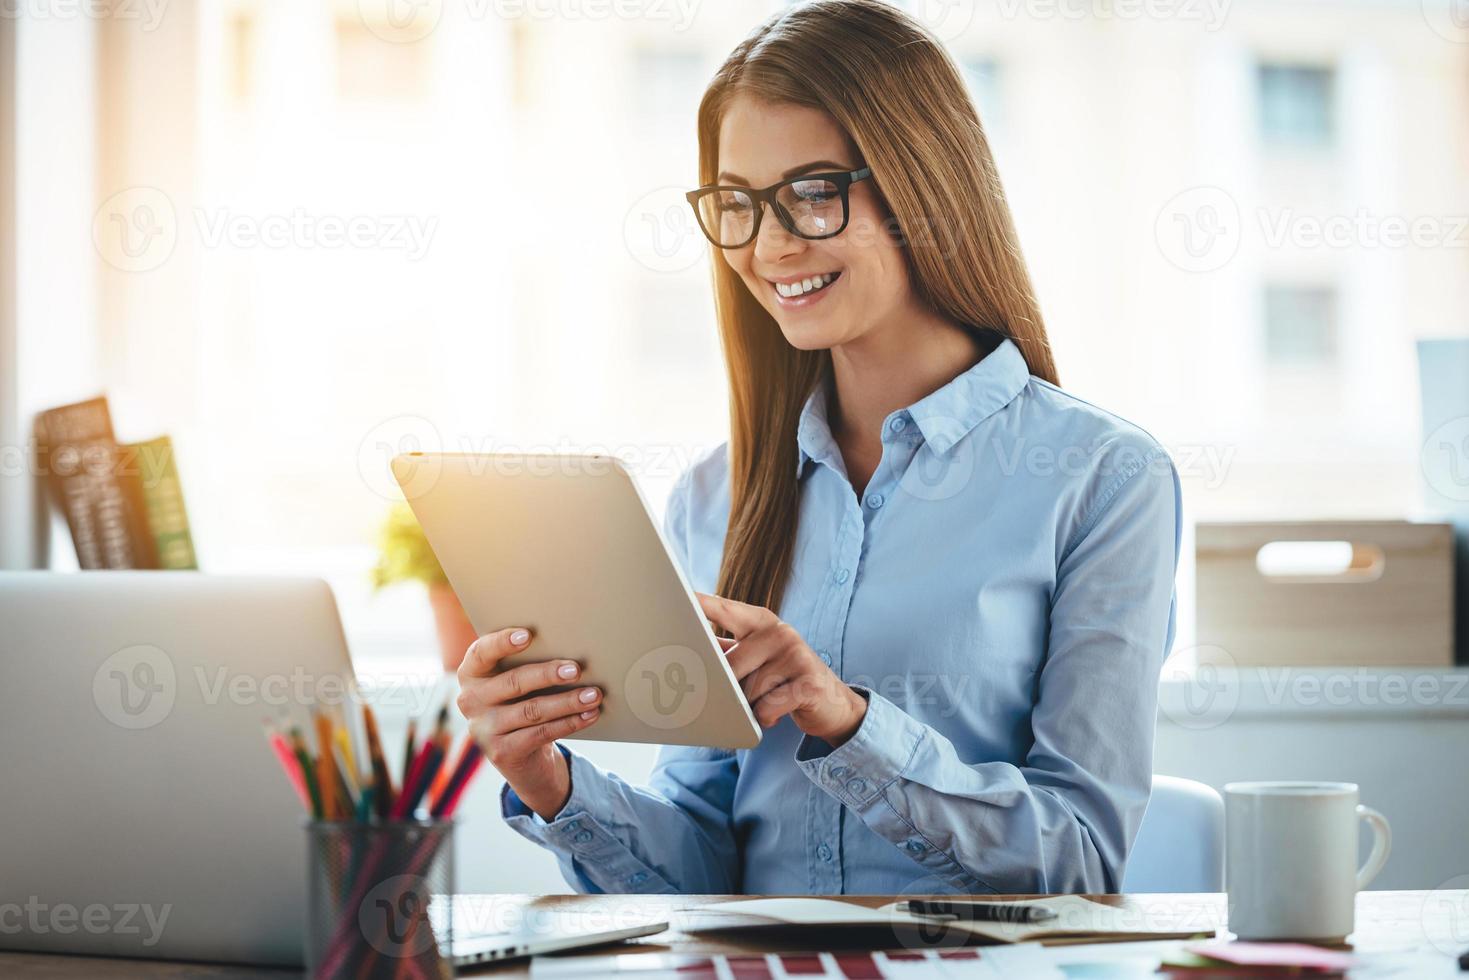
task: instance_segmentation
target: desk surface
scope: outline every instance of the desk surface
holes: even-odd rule
[[[1426,948],[1448,961],[1469,943],[1462,917],[1469,909],[1469,891],[1365,891],[1358,898],[1353,947],[1364,953],[1406,952]],[[50,978],[54,980],[95,977],[236,980],[248,978],[278,979],[299,974],[295,971],[136,960],[118,960],[37,954],[0,953],[0,975]],[[725,899],[731,896],[555,896],[498,895],[469,898],[475,914],[487,923],[513,921],[530,911],[542,909],[573,909],[608,917],[660,915]],[[1133,909],[1159,931],[1213,931],[1224,927],[1226,903],[1223,894],[1101,896],[1094,900]],[[773,946],[767,938],[755,941],[718,940],[671,931],[616,947],[615,952],[737,953],[810,949],[810,942]],[[528,962],[471,971],[472,976],[527,976]],[[874,906],[893,901],[891,896],[848,896],[844,900]],[[611,950],[604,948],[585,955],[604,955]]]

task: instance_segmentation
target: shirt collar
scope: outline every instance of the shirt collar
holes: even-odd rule
[[[945,385],[906,408],[893,412],[884,422],[884,439],[894,426],[905,427],[909,421],[916,425],[932,452],[944,456],[980,423],[1010,403],[1029,382],[1029,370],[1023,356],[1012,340],[1006,338],[983,359]],[[807,461],[828,462],[838,451],[827,420],[827,379],[830,373],[824,373],[822,380],[804,404],[798,424],[797,438],[798,446],[797,477],[802,476]]]

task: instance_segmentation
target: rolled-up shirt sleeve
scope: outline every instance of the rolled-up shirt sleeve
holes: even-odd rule
[[[553,853],[568,884],[583,893],[732,893],[739,889],[738,857],[729,819],[739,769],[733,752],[685,747],[664,747],[648,787],[633,786],[560,745],[571,769],[571,793],[561,811],[549,822],[528,809],[507,784],[501,792],[502,814],[510,827]]]
[[[962,758],[952,741],[875,692],[858,688],[869,704],[857,732],[838,748],[808,736],[797,746],[796,761],[808,778],[927,870],[964,891],[1006,893],[1099,893],[1116,891],[1149,797],[1159,672],[1175,633],[1175,578],[1182,524],[1179,478],[1165,451],[1155,447],[1136,456],[1102,488],[1060,556],[1051,602],[1047,650],[1038,674],[1038,696],[1032,718],[1032,741],[1022,764]]]

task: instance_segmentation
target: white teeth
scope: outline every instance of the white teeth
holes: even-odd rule
[[[782,283],[778,282],[773,284],[778,294],[785,298],[794,298],[823,288],[831,283],[835,278],[834,274],[822,274],[791,283]]]

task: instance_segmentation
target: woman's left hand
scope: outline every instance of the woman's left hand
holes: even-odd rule
[[[728,661],[762,727],[769,728],[788,714],[803,733],[824,740],[835,748],[855,734],[865,715],[868,702],[821,661],[795,628],[780,620],[771,610],[717,596],[697,593],[703,612],[714,625],[731,633],[734,639],[720,638]]]

